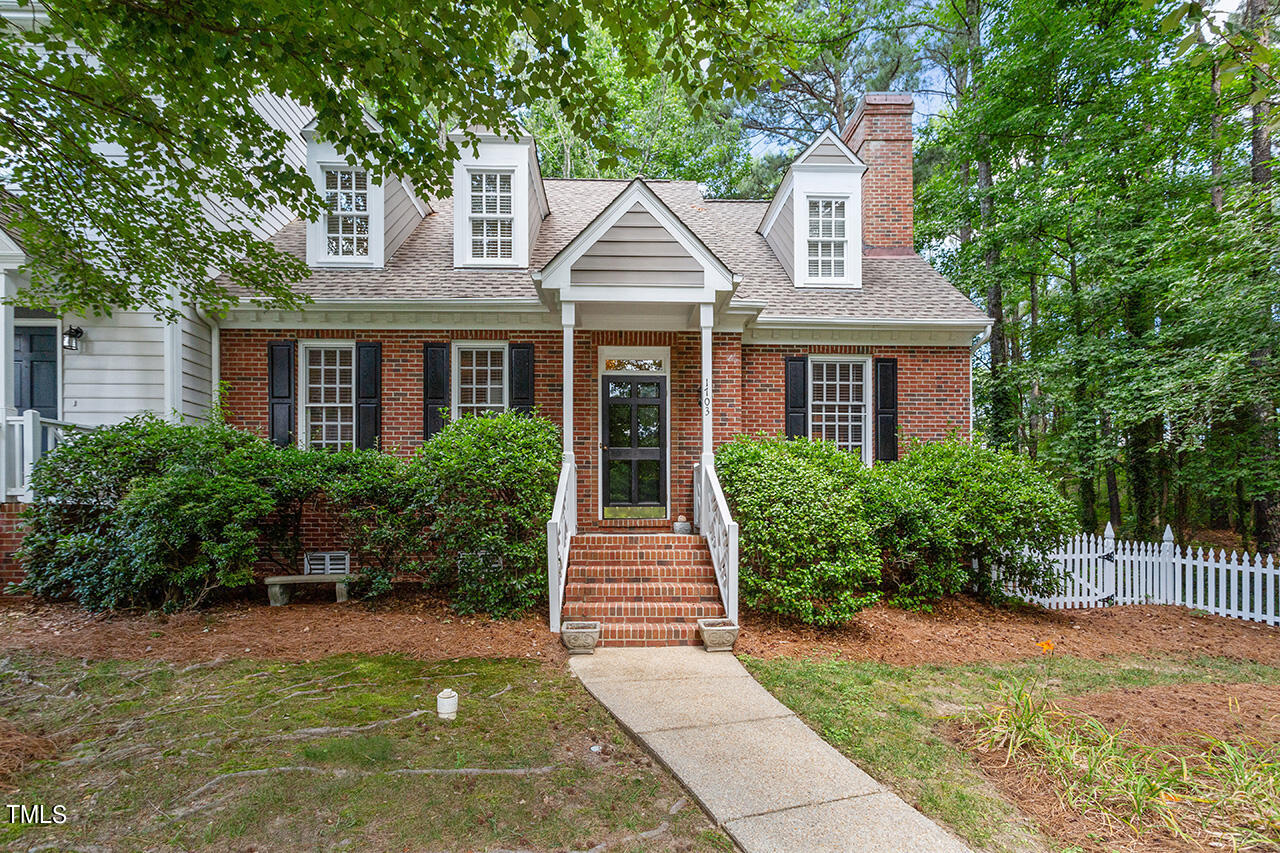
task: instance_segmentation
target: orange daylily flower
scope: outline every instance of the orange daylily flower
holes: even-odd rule
[[[1043,641],[1036,644],[1039,647],[1047,654],[1053,653],[1055,647],[1052,639]]]

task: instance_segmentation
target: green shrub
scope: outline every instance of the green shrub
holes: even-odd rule
[[[450,422],[419,450],[410,466],[434,515],[431,524],[436,579],[450,589],[454,608],[464,613],[485,612],[500,616],[519,614],[546,598],[546,521],[550,516],[561,463],[561,445],[558,427],[544,418],[510,413],[462,418]]]
[[[434,515],[423,480],[426,466],[411,466],[396,457],[373,450],[362,450],[333,456],[324,494],[339,514],[344,543],[351,553],[353,564],[360,566],[361,581],[353,587],[356,594],[369,599],[390,592],[392,579],[412,577],[427,581],[428,558],[432,545],[429,533]]]
[[[1020,591],[1045,595],[1055,589],[1053,566],[1044,555],[1074,529],[1070,508],[1049,479],[1024,457],[956,440],[914,444],[900,462],[866,468],[859,458],[824,442],[759,436],[738,438],[717,450],[717,470],[740,529],[740,597],[747,606],[821,625],[838,624],[883,595],[899,606],[927,610],[939,598],[968,590],[994,599],[1001,595],[991,582],[993,566]]]
[[[739,596],[746,606],[820,625],[838,625],[879,599],[879,562],[858,491],[848,487],[861,463],[831,445],[804,439],[791,441],[761,437],[739,437],[716,450],[716,468],[739,529]]]
[[[260,516],[272,501],[259,483],[244,481],[226,471],[227,462],[264,444],[258,438],[223,426],[174,425],[152,416],[139,416],[117,426],[77,435],[43,458],[31,477],[37,500],[26,509],[28,530],[18,554],[26,572],[20,590],[52,598],[69,597],[94,610],[157,606],[172,610],[199,605],[214,588],[247,585],[257,553]]]
[[[1070,505],[1032,460],[1016,454],[958,440],[914,444],[899,463],[874,467],[871,478],[881,499],[881,516],[895,518],[898,524],[881,534],[884,545],[896,561],[897,594],[907,603],[931,600],[967,588],[982,595],[999,597],[991,582],[994,567],[1021,592],[1042,595],[1053,593],[1057,583],[1047,553],[1077,528]],[[931,507],[932,519],[918,511]]]

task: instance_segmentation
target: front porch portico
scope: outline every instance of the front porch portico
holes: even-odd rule
[[[713,455],[717,406],[736,409],[741,400],[716,400],[716,324],[731,324],[744,309],[729,304],[740,279],[643,183],[637,179],[534,277],[541,297],[561,315],[564,464],[548,544],[551,593],[551,629],[558,630],[574,534],[671,530],[676,520],[699,521],[699,533],[707,541],[724,612],[736,620],[736,531],[715,477]],[[732,359],[740,377],[740,356]],[[676,639],[688,641],[687,630]]]

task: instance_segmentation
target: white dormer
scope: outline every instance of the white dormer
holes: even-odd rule
[[[454,266],[461,267],[527,268],[531,249],[542,221],[549,211],[532,137],[523,133],[516,139],[507,139],[486,130],[475,130],[481,141],[474,152],[462,133],[456,132],[449,137],[460,147],[460,157],[455,165],[453,183],[454,205]]]
[[[866,167],[839,137],[829,130],[823,132],[790,166],[762,221],[759,230],[789,273],[796,287],[861,287],[862,253],[862,180]]]
[[[384,188],[380,179],[362,167],[350,165],[331,143],[317,138],[313,121],[301,130],[307,144],[307,170],[328,208],[318,221],[307,223],[307,263],[315,267],[382,267],[385,261],[384,228]]]
[[[332,144],[316,137],[314,120],[300,130],[307,144],[307,169],[328,210],[318,221],[307,225],[307,263],[315,267],[382,267],[429,212],[429,208],[417,195],[410,181],[376,173],[349,163]],[[368,114],[365,119],[373,131],[382,130]]]

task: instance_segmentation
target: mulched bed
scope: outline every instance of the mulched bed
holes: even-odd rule
[[[736,652],[764,658],[833,656],[903,665],[1010,661],[1042,656],[1043,650],[1035,644],[1052,639],[1056,654],[1092,659],[1131,655],[1220,656],[1280,666],[1280,629],[1233,619],[1198,614],[1188,609],[1168,606],[1125,606],[1088,610],[1049,611],[1034,607],[998,608],[959,596],[939,603],[932,614],[906,612],[880,604],[857,615],[851,624],[838,629],[816,629],[745,613]]]
[[[297,602],[274,608],[258,603],[226,604],[202,612],[173,615],[91,615],[74,606],[9,600],[0,604],[0,648],[25,648],[93,659],[152,659],[186,663],[238,657],[292,661],[307,661],[343,653],[376,654],[398,653],[421,660],[449,660],[463,657],[530,658],[556,663],[565,660],[564,650],[547,626],[545,616],[534,614],[513,621],[459,616],[438,599],[422,594],[399,593],[394,600],[374,607],[358,602],[339,604],[328,601]]]
[[[400,653],[426,661],[466,657],[525,657],[560,663],[565,652],[539,612],[512,621],[458,616],[434,596],[406,591],[375,607],[357,602],[337,606],[323,596],[273,609],[259,603],[225,604],[203,612],[171,616],[149,615],[94,616],[70,605],[39,604],[24,600],[0,601],[0,648],[31,648],[96,659],[158,659],[189,663],[229,656],[307,661],[339,653]],[[932,614],[906,612],[881,605],[862,612],[848,627],[821,630],[745,613],[737,652],[764,658],[833,656],[903,665],[1010,661],[1042,656],[1038,641],[1053,640],[1057,654],[1096,659],[1124,655],[1225,656],[1280,666],[1280,629],[1200,614],[1176,607],[1132,606],[1076,611],[1046,611],[1035,608],[996,608],[963,597],[941,602]]]
[[[1152,746],[1203,746],[1202,735],[1238,742],[1247,739],[1273,743],[1280,735],[1280,686],[1251,684],[1181,684],[1139,688],[1125,688],[1063,699],[1057,703],[1062,709],[1092,716],[1113,731],[1124,730],[1126,739]],[[1150,826],[1137,836],[1096,814],[1083,813],[1064,806],[1055,790],[1033,769],[1007,762],[1005,752],[976,747],[970,732],[958,722],[945,728],[947,735],[971,752],[984,774],[1003,795],[1050,836],[1063,843],[1091,853],[1122,851],[1129,853],[1206,850],[1204,844],[1181,840],[1162,827]]]

